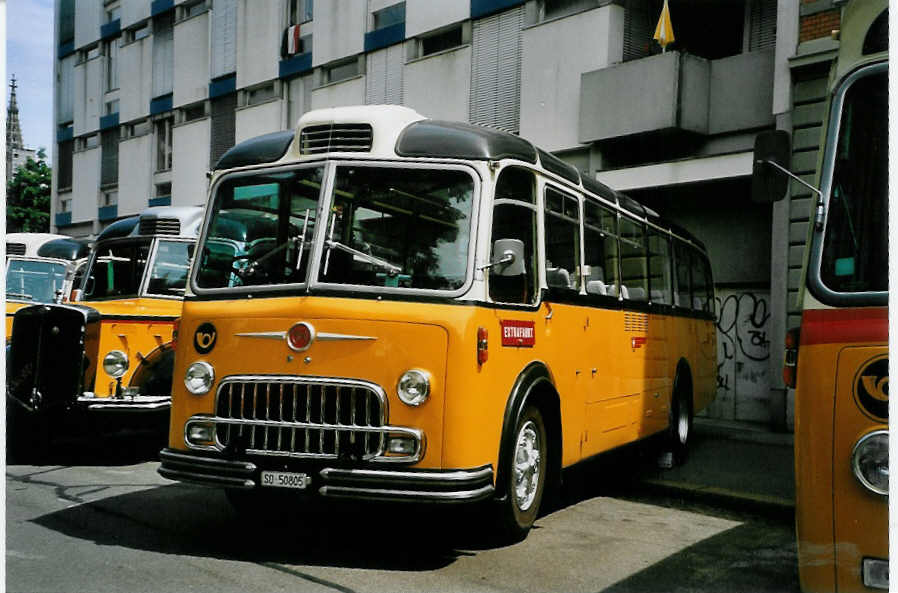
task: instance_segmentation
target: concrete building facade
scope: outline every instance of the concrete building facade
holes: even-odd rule
[[[404,0],[75,0],[57,0],[56,145],[54,149],[53,231],[90,237],[111,221],[153,205],[202,205],[205,201],[207,172],[232,144],[260,134],[290,128],[309,109],[356,104],[402,103],[432,118],[468,121],[516,132],[614,188],[627,192],[699,236],[709,247],[719,300],[719,392],[709,416],[785,426],[790,409],[780,378],[782,336],[797,314],[788,296],[796,290],[808,198],[797,189],[788,203],[759,207],[749,201],[753,140],[758,131],[779,127],[796,131],[796,171],[805,175],[821,120],[813,109],[831,43],[809,24],[799,45],[802,19],[838,12],[837,0],[669,0],[676,41],[665,52],[651,39],[663,0]]]

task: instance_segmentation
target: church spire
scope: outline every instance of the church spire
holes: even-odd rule
[[[7,136],[6,141],[7,153],[11,149],[20,148],[24,148],[18,113],[16,94],[17,83],[14,74],[10,83],[11,92],[8,105],[7,124]]]

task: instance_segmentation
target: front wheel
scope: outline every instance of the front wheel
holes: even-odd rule
[[[668,451],[672,453],[674,465],[682,465],[686,461],[692,429],[692,408],[690,400],[683,392],[678,390],[674,394],[671,405],[670,423],[666,438]]]
[[[508,458],[504,460],[507,492],[500,509],[500,527],[502,534],[516,541],[524,538],[533,524],[539,511],[545,487],[548,462],[548,439],[542,416],[539,410],[533,406],[527,406],[517,424],[513,439],[513,447]]]

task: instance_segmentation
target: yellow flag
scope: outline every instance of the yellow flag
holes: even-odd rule
[[[663,50],[666,50],[666,46],[675,40],[667,0],[664,0],[662,11],[654,33],[653,39],[657,41],[661,45]]]

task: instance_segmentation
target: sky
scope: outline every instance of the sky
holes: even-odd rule
[[[24,144],[28,148],[46,148],[48,162],[51,158],[54,129],[53,122],[53,0],[8,0],[6,4],[6,29],[7,57],[5,91],[7,102],[9,95],[9,80],[14,74],[17,80],[17,101]]]

